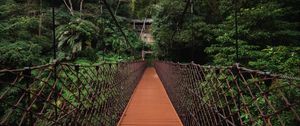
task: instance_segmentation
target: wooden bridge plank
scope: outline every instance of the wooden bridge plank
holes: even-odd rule
[[[140,82],[134,92],[129,103],[128,104],[126,109],[118,125],[121,126],[182,126],[180,119],[175,110],[162,84],[154,68],[147,68]]]

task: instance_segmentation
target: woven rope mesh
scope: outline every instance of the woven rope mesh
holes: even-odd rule
[[[146,62],[127,62],[129,63],[108,64],[104,64],[92,66],[83,66],[63,63],[53,64],[17,70],[4,70],[0,71],[1,76],[0,81],[1,86],[0,103],[1,118],[0,123],[2,125],[103,125],[107,126],[112,125],[116,125],[126,106],[136,85],[141,77],[146,66]]]
[[[255,125],[259,126],[264,125],[287,125],[291,126],[300,124],[300,120],[299,116],[300,110],[300,98],[299,94],[300,90],[300,80],[297,78],[290,78],[274,75],[260,71],[252,70],[237,66],[227,67],[216,67],[202,66],[195,64],[183,64],[168,62],[156,62],[155,67],[166,89],[171,100],[183,122],[187,126],[214,126]]]

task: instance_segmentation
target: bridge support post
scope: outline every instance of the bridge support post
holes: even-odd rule
[[[76,65],[75,68],[75,73],[76,71],[75,75],[76,73],[77,83],[76,81],[77,87],[78,97],[78,101],[82,101],[81,100],[81,87],[83,86],[80,82],[79,74],[80,66]],[[82,104],[81,102],[80,103],[78,107],[77,112],[75,116],[77,116],[75,123],[76,121],[76,125],[81,125],[79,120],[80,120],[81,113],[81,109],[80,111]]]
[[[236,98],[237,106],[236,106],[238,111],[238,115],[241,115],[241,100],[242,90],[240,88],[240,74],[241,74],[240,72],[239,63],[235,63],[232,68],[231,70],[234,76],[236,76],[234,80],[237,88],[237,93],[238,91]],[[240,123],[236,125],[238,126],[243,125],[243,121],[240,119],[239,118]]]
[[[27,117],[28,115],[29,117],[27,120],[26,125],[33,125],[33,115],[30,109],[30,105],[32,101],[31,98],[31,91],[30,86],[33,80],[32,81],[31,74],[31,68],[29,67],[25,67],[23,72],[24,76],[24,80],[26,84],[26,89],[27,93],[26,96],[27,94],[26,108],[27,112],[26,110]]]

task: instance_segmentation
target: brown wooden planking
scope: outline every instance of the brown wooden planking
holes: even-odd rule
[[[154,68],[147,68],[142,78],[134,92],[124,112],[122,117],[119,122],[118,126],[182,126],[180,119],[175,110],[156,72]]]

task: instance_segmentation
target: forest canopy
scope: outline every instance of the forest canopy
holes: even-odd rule
[[[229,66],[237,62],[236,55],[235,39],[238,38],[239,52],[238,50],[239,57],[238,61],[241,65],[255,69],[299,76],[300,56],[300,44],[299,19],[297,18],[299,14],[299,0],[239,0],[234,4],[235,0],[190,0],[186,1],[182,0],[106,0],[108,6],[105,5],[102,0],[61,0],[53,3],[49,0],[2,0],[0,8],[0,37],[1,45],[0,50],[1,68],[16,68],[31,65],[45,64],[53,60],[52,29],[52,16],[51,7],[54,6],[55,10],[55,20],[56,38],[58,51],[57,54],[59,59],[65,59],[72,62],[89,62],[94,63],[106,61],[117,61],[133,59],[139,59],[144,44],[139,38],[138,34],[132,28],[130,19],[137,19],[152,18],[153,20],[151,31],[155,39],[155,45],[145,45],[155,53],[154,57],[163,60],[170,60],[178,62],[189,62],[193,61],[200,64],[221,65]],[[113,17],[117,17],[116,18],[129,42],[126,42],[124,37],[118,26],[114,21]],[[238,35],[236,37],[235,26],[235,9],[237,12]],[[135,52],[133,55],[129,45],[133,45]],[[109,9],[111,10],[114,16],[111,15]]]
[[[295,75],[299,76],[300,67],[300,45],[299,18],[295,18],[299,16],[300,0],[237,0],[236,5],[234,0],[192,0],[188,1],[176,0],[163,0],[158,3],[154,10],[156,10],[154,15],[153,34],[157,42],[157,53],[160,58],[165,59],[182,62],[187,62],[194,61],[201,64],[222,65],[229,66],[237,62],[236,55],[236,45],[235,41],[236,37],[235,24],[235,9],[237,12],[237,18],[238,34],[237,34],[239,50],[238,51],[239,57],[238,62],[245,66],[252,68],[268,71]]]
[[[53,60],[53,36],[52,9],[53,5],[55,10],[55,36],[58,59],[74,62],[86,62],[97,63],[105,61],[110,61],[114,62],[124,60],[133,59],[130,49],[129,44],[125,42],[124,36],[120,31],[117,23],[113,21],[113,16],[109,13],[108,8],[114,11],[118,24],[122,24],[120,28],[123,32],[134,49],[138,51],[142,49],[142,43],[138,36],[132,28],[130,22],[126,18],[130,19],[131,13],[130,4],[124,3],[118,8],[112,8],[119,4],[117,0],[113,1],[111,0],[107,1],[108,5],[107,7],[102,2],[95,0],[61,0],[54,3],[50,0],[5,0],[0,2],[1,3],[0,10],[0,42],[1,40],[0,55],[1,63],[0,68],[5,68],[10,69],[28,66],[45,64]]]

